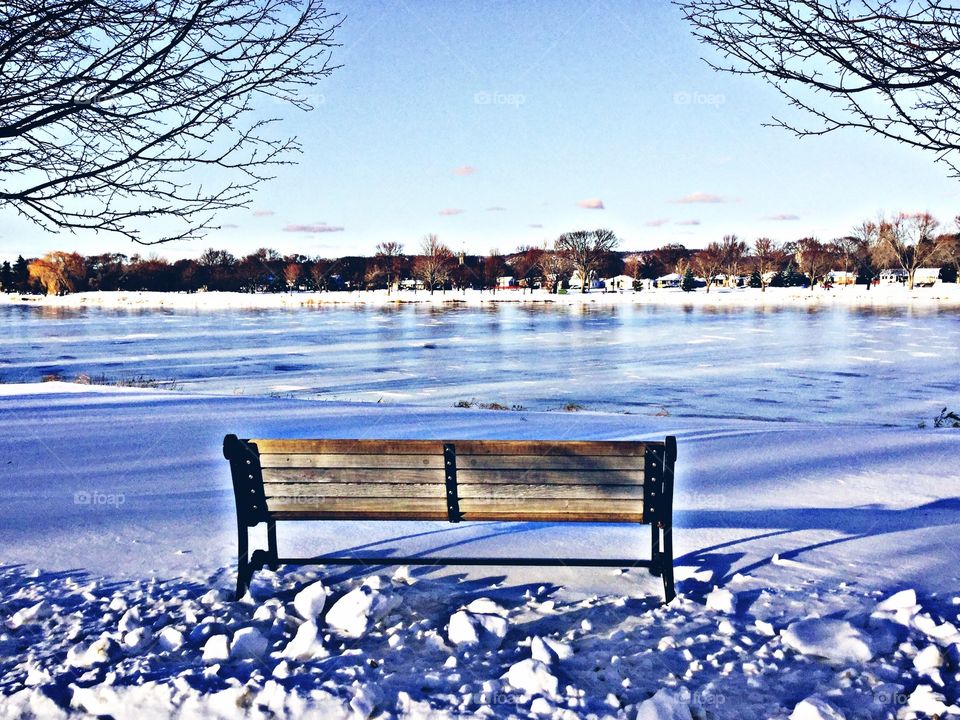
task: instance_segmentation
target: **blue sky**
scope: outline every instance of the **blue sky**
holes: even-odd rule
[[[787,115],[783,99],[759,80],[714,74],[699,58],[710,49],[696,44],[675,7],[662,1],[422,2],[411,0],[356,2],[329,0],[328,6],[346,15],[333,59],[344,66],[315,89],[315,112],[285,111],[287,130],[298,135],[305,149],[297,167],[280,168],[278,178],[260,187],[250,209],[221,214],[222,229],[200,242],[173,244],[146,250],[127,241],[89,235],[48,234],[15,217],[11,210],[0,211],[0,257],[59,249],[156,253],[171,257],[195,256],[211,245],[242,254],[263,246],[311,255],[370,254],[379,241],[396,240],[413,253],[423,235],[432,231],[455,250],[482,252],[548,243],[565,230],[606,226],[617,232],[625,249],[646,249],[677,241],[693,248],[732,232],[751,240],[763,234],[783,241],[811,234],[826,239],[846,233],[859,221],[885,212],[929,210],[944,221],[956,215],[960,185],[925,154],[853,132],[802,140],[762,124],[775,114]]]

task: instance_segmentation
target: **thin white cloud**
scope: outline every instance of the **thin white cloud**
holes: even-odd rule
[[[795,221],[800,219],[799,215],[788,213],[773,214],[775,215],[766,216],[764,219],[774,221]]]
[[[461,214],[465,212],[465,210],[457,208],[446,208],[441,210],[438,214],[442,216],[452,216]]]
[[[695,192],[685,196],[671,201],[672,202],[681,204],[722,203],[727,201],[724,197],[714,194],[702,192]]]
[[[601,210],[605,208],[603,201],[598,198],[589,198],[578,201],[577,205],[582,208],[587,209]]]
[[[701,223],[701,221],[697,219],[686,220],[678,221],[674,224],[681,226],[699,226]]]
[[[528,227],[534,229],[539,229],[543,228],[543,224],[529,224]]]
[[[275,213],[275,211],[267,209],[258,209],[253,211],[253,216],[258,217],[262,217],[273,216]]]
[[[474,174],[478,171],[476,168],[470,165],[463,165],[458,167],[453,170],[453,174],[457,176],[469,176]]]
[[[325,223],[319,223],[315,224],[292,224],[288,225],[283,228],[283,232],[304,233],[318,233],[341,232],[345,229],[340,226],[332,226]]]
[[[236,229],[240,228],[240,225],[231,223],[227,223],[220,226],[220,229]]]
[[[506,208],[499,206],[493,206],[486,208],[487,213],[488,212],[499,212],[506,211]]]
[[[661,227],[669,222],[667,219],[659,218],[653,220],[647,221],[645,224],[646,227]]]

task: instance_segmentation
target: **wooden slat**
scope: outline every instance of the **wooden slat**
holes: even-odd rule
[[[325,497],[321,502],[311,498],[274,498],[267,501],[267,510],[271,515],[286,512],[294,512],[299,514],[339,512],[344,513],[379,513],[386,517],[393,515],[408,514],[425,516],[429,514],[437,515],[442,519],[448,519],[445,499],[440,496],[433,498],[408,497],[400,498]]]
[[[502,510],[495,508],[473,509],[463,514],[463,520],[486,520],[502,522],[579,522],[622,523],[643,523],[643,512],[625,512],[621,509],[616,512],[602,513],[546,511],[542,512],[534,508],[529,508],[521,516],[511,510]]]
[[[578,519],[589,520],[603,518],[608,515],[628,515],[635,518],[643,518],[643,501],[621,500],[614,502],[599,500],[550,498],[539,499],[535,502],[521,499],[503,498],[460,498],[460,508],[465,520],[496,517],[498,519],[523,520],[532,520],[536,517],[555,517],[568,520]]]
[[[464,455],[518,455],[591,456],[643,456],[647,447],[663,444],[629,441],[536,441],[472,440],[452,441],[456,448],[458,458]]]
[[[261,454],[260,458],[261,468],[334,468],[406,469],[427,468],[442,469],[444,464],[442,452],[432,455],[402,454],[382,455],[360,454],[329,454]]]
[[[351,468],[264,468],[262,474],[265,483],[308,482],[321,484],[330,483],[357,483],[368,482],[398,484],[435,482],[444,485],[444,474],[442,468],[419,468],[413,469],[393,468],[389,469]]]
[[[458,451],[457,456],[457,471],[475,469],[542,470],[580,470],[599,471],[626,470],[636,472],[642,475],[646,459],[642,456],[615,457],[611,456],[564,456],[542,455],[461,455]]]
[[[247,442],[255,443],[261,454],[359,454],[363,455],[392,454],[409,455],[442,454],[443,442],[438,440],[409,440],[357,439],[251,439]]]
[[[576,485],[542,484],[515,485],[499,484],[458,484],[458,494],[461,501],[468,499],[523,499],[531,504],[530,510],[536,509],[541,499],[580,499],[602,501],[643,500],[643,485]]]
[[[334,510],[324,507],[308,508],[286,508],[280,511],[270,512],[270,518],[277,520],[300,520],[304,521],[321,520],[359,520],[418,521],[448,521],[447,510],[411,511],[371,510]]]
[[[512,485],[539,484],[599,486],[606,485],[643,485],[644,478],[642,470],[607,470],[599,471],[577,470],[509,469],[458,469],[458,483],[468,483],[497,485],[501,484]]]
[[[445,487],[443,483],[417,484],[391,484],[365,482],[361,483],[265,483],[264,488],[269,508],[272,502],[271,498],[352,498],[381,498],[386,506],[394,499],[407,497],[420,498],[431,498],[445,500]]]

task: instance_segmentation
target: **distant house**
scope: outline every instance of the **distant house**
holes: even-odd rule
[[[940,276],[941,268],[938,267],[934,268],[917,268],[914,274],[914,285],[916,286],[927,287],[932,286],[940,280]]]
[[[634,278],[628,275],[621,274],[610,278],[603,279],[604,289],[608,292],[615,292],[633,289]]]
[[[409,279],[404,279],[399,282],[399,288],[403,290],[421,290],[425,288],[424,283],[418,279],[407,278]]]
[[[827,280],[835,285],[855,285],[857,278],[857,273],[845,271],[833,270],[827,274]]]
[[[681,275],[677,273],[671,273],[657,278],[656,285],[659,288],[673,288],[680,287],[682,279]]]
[[[497,289],[516,289],[518,286],[515,276],[501,276],[497,278]]]
[[[905,283],[908,278],[908,274],[905,270],[897,268],[882,269],[879,275],[879,283],[884,284]]]

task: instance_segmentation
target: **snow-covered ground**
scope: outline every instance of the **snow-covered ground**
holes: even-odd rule
[[[163,308],[208,310],[292,308],[326,305],[392,305],[406,303],[442,305],[457,304],[476,306],[494,303],[543,303],[561,305],[612,305],[635,304],[704,307],[960,307],[960,284],[938,283],[931,287],[919,287],[909,290],[900,284],[885,284],[868,289],[864,286],[837,287],[827,290],[820,288],[767,288],[763,293],[758,289],[713,287],[709,293],[702,289],[688,293],[675,288],[616,292],[591,291],[585,294],[574,291],[563,294],[552,294],[542,290],[528,292],[519,290],[426,292],[408,290],[389,293],[385,290],[341,292],[308,292],[257,294],[224,292],[179,293],[119,291],[77,293],[56,297],[27,296],[0,293],[0,304],[24,304],[54,307]]]
[[[960,493],[956,484],[960,430],[810,416],[798,421],[588,412],[500,412],[421,405],[331,402],[54,384],[0,384],[0,717],[56,717],[70,713],[104,717],[444,717],[811,718],[946,717],[960,715],[960,550]],[[679,436],[676,515],[678,600],[661,608],[659,581],[640,570],[565,568],[287,568],[258,574],[249,597],[233,603],[235,523],[228,468],[219,451],[226,432],[257,436],[644,439]],[[282,554],[330,553],[556,554],[648,552],[646,528],[588,525],[393,523],[313,523],[279,530]]]

